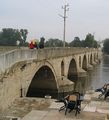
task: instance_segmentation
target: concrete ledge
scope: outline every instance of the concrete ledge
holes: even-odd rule
[[[78,71],[78,77],[86,77],[87,76],[87,72],[85,70],[81,69]]]
[[[90,64],[88,66],[88,71],[89,71],[93,70],[93,66]]]
[[[59,92],[64,92],[62,91],[66,92],[69,92],[74,90],[74,82],[73,82],[66,77],[63,77],[63,79],[60,79],[59,82]]]
[[[61,107],[65,104],[61,102],[60,103],[56,102],[53,102],[50,106],[49,108],[51,109],[55,109],[59,110],[60,108]]]
[[[22,120],[41,120],[45,117],[48,112],[49,111],[42,111],[36,110],[32,110],[31,112],[26,115],[26,116],[21,119]]]

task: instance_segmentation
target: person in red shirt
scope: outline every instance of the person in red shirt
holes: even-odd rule
[[[34,46],[32,40],[29,45],[30,50],[31,49],[34,49]]]

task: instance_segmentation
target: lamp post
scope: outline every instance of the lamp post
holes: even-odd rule
[[[68,8],[69,4],[64,4],[66,5],[62,6],[62,8],[64,11],[64,15],[62,15],[58,14],[63,18],[64,21],[64,25],[63,36],[63,47],[65,47],[65,43],[66,31],[66,17],[67,19],[66,12],[70,9]]]

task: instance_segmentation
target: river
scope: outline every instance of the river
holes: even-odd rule
[[[97,87],[98,88],[102,87],[105,83],[109,83],[109,56],[103,56],[102,61],[101,59],[101,63],[94,67],[93,71],[89,72],[88,75],[88,84],[87,82],[88,86],[87,84],[87,89],[94,89],[94,91]]]

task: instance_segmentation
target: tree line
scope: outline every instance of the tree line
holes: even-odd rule
[[[85,47],[92,48],[96,48],[100,46],[97,42],[94,37],[95,36],[89,33],[86,35],[86,36],[85,40],[80,40],[80,38],[79,37],[75,37],[74,40],[69,43],[67,42],[65,42],[65,46],[68,47]],[[52,39],[52,38],[48,40],[45,44],[46,47],[62,47],[63,45],[63,41],[58,39]]]
[[[7,28],[3,28],[0,32],[0,45],[5,45],[9,46],[16,45],[16,44],[18,40],[21,46],[26,45],[29,43],[26,41],[28,33],[28,30],[26,29],[22,29],[18,30],[20,29]],[[95,40],[93,35],[89,33],[86,35],[86,36],[85,40],[80,40],[80,38],[79,37],[75,37],[74,40],[69,43],[67,42],[64,44],[68,47],[93,47],[97,48],[98,46],[97,41]],[[62,47],[63,45],[63,41],[58,39],[54,39],[52,38],[50,39],[45,42],[45,46],[48,47]]]
[[[105,54],[109,54],[109,38],[106,38],[103,43],[103,51]]]
[[[93,35],[89,33],[88,33],[85,38],[85,40],[80,40],[80,38],[79,37],[75,37],[74,40],[69,43],[67,42],[65,42],[65,46],[68,47],[84,47],[93,48],[97,48],[101,47],[100,44],[101,43],[99,43],[95,40],[94,35]],[[46,41],[45,46],[48,47],[63,47],[63,41],[58,39],[51,39],[53,38],[49,39],[50,40]],[[102,50],[105,54],[109,54],[109,38],[107,38],[103,40],[103,46]]]
[[[0,32],[0,45],[5,46],[15,46],[18,40],[19,42],[19,43],[21,46],[26,45],[26,42],[28,31],[27,29],[22,29],[18,30],[20,29],[7,28],[3,28]]]
[[[27,46],[30,44],[25,40],[27,40],[28,30],[26,29],[22,29],[18,30],[20,29],[7,28],[3,28],[0,32],[0,45],[3,46],[15,46],[17,45],[17,41],[19,41],[20,46]],[[82,40],[79,37],[75,37],[72,41],[68,43],[69,42],[65,42],[65,46],[68,47],[81,47],[96,48],[100,47],[100,46],[96,40],[95,41],[94,35],[93,35],[90,33],[88,33],[85,38],[86,39]],[[51,38],[49,39],[45,42],[45,47],[63,47],[63,41],[58,39]],[[104,53],[109,54],[109,38],[108,38],[104,40],[103,47],[103,51]]]

